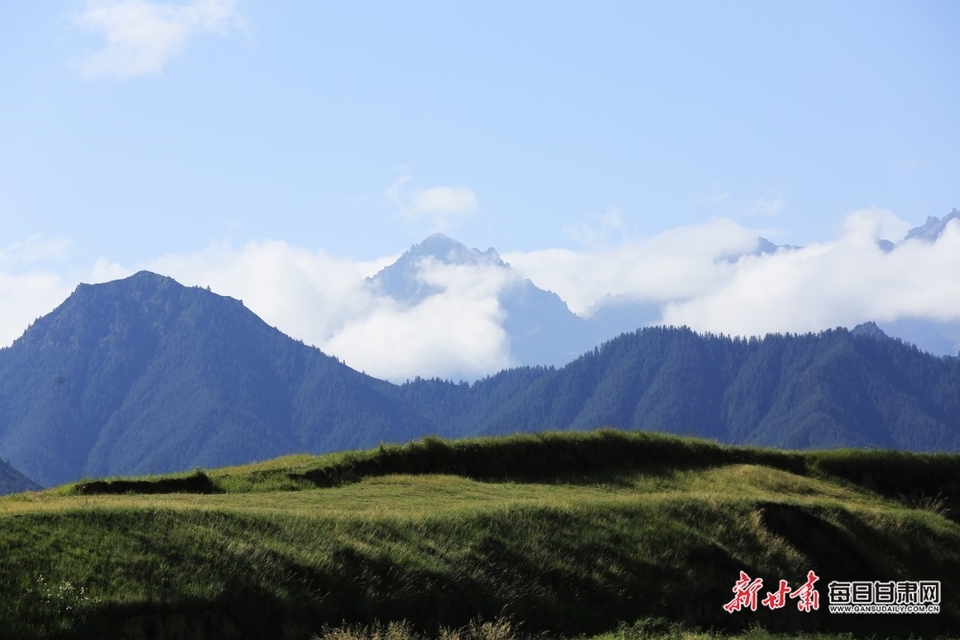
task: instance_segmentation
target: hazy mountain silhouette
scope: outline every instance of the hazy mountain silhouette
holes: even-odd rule
[[[46,486],[90,476],[142,474],[242,463],[295,452],[322,452],[400,442],[431,433],[453,436],[609,426],[702,435],[724,442],[799,448],[852,446],[960,452],[960,359],[931,356],[869,325],[805,335],[775,335],[749,340],[698,334],[683,328],[647,328],[624,334],[590,349],[563,367],[516,367],[470,384],[420,379],[399,386],[371,378],[265,324],[239,301],[143,271],[121,281],[79,286],[63,304],[31,325],[11,346],[0,350],[0,455],[24,474]],[[520,301],[536,295],[518,287]],[[507,267],[487,252],[496,269]]]
[[[18,471],[5,461],[0,460],[0,495],[4,495],[12,493],[17,493],[25,491],[35,491],[43,488],[35,482]]]
[[[38,320],[8,348],[0,350],[0,453],[24,473],[47,486],[84,476],[150,473],[263,459],[293,451],[312,451],[375,445],[382,440],[399,440],[423,431],[425,426],[389,396],[387,383],[366,376],[268,326],[240,302],[196,287],[187,288],[166,277],[142,271],[126,279],[97,285],[80,285],[64,303]]]

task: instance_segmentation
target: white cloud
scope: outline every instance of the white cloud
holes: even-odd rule
[[[497,300],[498,291],[512,281],[507,272],[492,265],[452,266],[425,261],[420,266],[420,278],[443,291],[410,308],[366,286],[365,279],[396,260],[397,255],[367,262],[336,258],[321,251],[311,251],[273,240],[251,242],[239,249],[218,243],[198,252],[172,254],[128,267],[101,257],[90,268],[60,272],[23,263],[15,271],[8,256],[28,254],[48,255],[42,247],[56,245],[37,239],[29,239],[0,250],[0,309],[0,344],[10,344],[36,318],[47,313],[63,301],[79,282],[96,283],[126,277],[142,268],[167,275],[188,286],[210,287],[214,292],[239,299],[267,323],[374,376],[397,381],[419,376],[474,379],[511,365],[508,340],[501,326],[503,313]]]
[[[395,255],[366,263],[334,258],[321,251],[312,252],[280,241],[252,242],[239,249],[217,244],[197,253],[170,255],[140,266],[171,276],[185,285],[210,286],[215,293],[236,297],[271,325],[346,362],[350,366],[374,376],[398,382],[418,376],[474,379],[510,365],[509,346],[501,326],[503,315],[495,295],[509,281],[504,270],[485,266],[467,267],[422,262],[419,277],[444,291],[410,308],[366,286],[364,280],[395,260]]]
[[[960,268],[960,224],[953,221],[935,243],[908,241],[885,254],[876,242],[892,228],[900,229],[906,226],[888,212],[873,209],[854,212],[848,217],[843,236],[836,240],[770,255],[745,257],[735,263],[733,270],[721,285],[690,299],[669,302],[663,320],[670,324],[686,324],[695,329],[742,335],[762,335],[769,332],[805,332],[840,326],[852,326],[866,320],[887,321],[910,317],[941,321],[960,319],[960,282],[951,276]]]
[[[869,209],[850,213],[839,238],[770,254],[751,254],[757,247],[757,231],[723,218],[604,248],[579,251],[552,249],[503,255],[518,274],[488,263],[455,266],[427,260],[418,264],[420,280],[441,290],[414,305],[404,305],[366,286],[365,279],[396,259],[395,255],[363,263],[270,240],[251,242],[239,248],[218,244],[195,253],[173,254],[130,267],[101,258],[88,268],[74,268],[61,262],[67,241],[29,238],[0,249],[0,344],[8,344],[35,319],[59,305],[80,282],[103,282],[146,269],[169,275],[186,285],[210,286],[214,292],[235,297],[273,326],[375,376],[398,382],[415,376],[474,379],[514,364],[497,296],[523,276],[559,294],[577,312],[586,315],[610,293],[661,307],[665,323],[736,335],[814,331],[872,320],[882,323],[909,317],[945,321],[960,319],[960,280],[952,276],[960,270],[960,221],[953,221],[934,244],[912,239],[885,253],[876,245],[879,238],[899,239],[907,225],[885,210]]]
[[[917,241],[903,242],[890,252],[880,250],[878,239],[902,239],[909,226],[890,212],[873,208],[851,212],[845,222],[841,238],[771,254],[753,255],[758,232],[723,219],[700,225],[676,229],[648,238],[601,250],[575,251],[554,249],[503,255],[508,262],[540,286],[557,292],[576,313],[588,316],[609,299],[607,294],[662,307],[662,323],[736,335],[763,335],[769,332],[805,332],[858,324],[865,321],[891,322],[905,317],[947,322],[960,319],[960,281],[950,275],[960,271],[960,222],[954,221],[934,244]]]
[[[10,273],[0,269],[0,308],[4,309],[0,316],[0,346],[8,345],[21,335],[34,320],[51,311],[67,297],[72,289],[57,272],[43,270],[34,270],[18,273]]]
[[[216,245],[200,253],[168,256],[148,266],[185,284],[209,286],[216,292],[244,300],[245,305],[277,328],[344,360],[349,366],[375,376],[399,382],[418,375],[473,379],[510,365],[508,344],[500,323],[503,316],[495,297],[504,277],[483,269],[422,263],[421,276],[425,282],[441,287],[444,293],[429,297],[415,307],[408,307],[365,286],[364,279],[395,260],[395,256],[367,263],[333,258],[322,252],[312,252],[277,241],[253,242],[239,250]]]
[[[69,240],[61,237],[50,238],[34,235],[0,248],[0,339],[0,346],[8,345],[15,339],[37,318],[51,311],[67,297],[75,285],[71,276],[65,274],[64,264],[68,258]]]
[[[411,309],[385,298],[367,314],[348,324],[323,345],[329,353],[338,354],[348,365],[376,376],[398,382],[418,376],[457,379],[475,379],[511,366],[508,340],[500,324],[503,314],[495,298],[448,293],[429,297]]]
[[[404,165],[399,168],[400,175],[385,191],[385,198],[400,209],[401,214],[408,222],[417,223],[426,221],[430,232],[449,230],[454,221],[464,218],[480,208],[478,198],[472,190],[464,186],[441,186],[416,190],[410,194],[405,193],[405,186],[411,179],[410,168]]]
[[[856,210],[848,215],[843,225],[844,235],[848,241],[855,241],[863,244],[874,245],[878,239],[897,240],[904,238],[910,228],[909,224],[895,216],[892,212],[876,207],[871,207],[866,209]]]
[[[134,270],[101,256],[95,261],[86,278],[82,282],[93,283],[107,282],[127,277],[133,274]]]
[[[755,250],[758,244],[757,233],[723,218],[700,225],[674,229],[645,239],[633,240],[608,248],[579,251],[556,249],[504,254],[504,259],[521,273],[539,286],[556,292],[576,314],[589,315],[592,306],[605,299],[606,295],[623,296],[640,301],[664,302],[692,297],[711,290],[724,282],[733,268],[727,258]]]
[[[310,344],[322,346],[326,339],[350,320],[366,312],[374,302],[363,286],[364,278],[384,266],[379,262],[359,262],[331,257],[321,250],[315,252],[291,246],[283,241],[268,240],[251,242],[239,249],[226,245],[213,245],[200,252],[168,255],[140,266],[170,276],[185,285],[210,286],[214,292],[240,299],[269,324]]]
[[[736,335],[815,331],[840,325],[849,326],[871,319],[881,322],[903,317],[960,318],[960,282],[947,276],[960,268],[960,223],[953,223],[936,243],[906,242],[887,254],[879,249],[876,241],[908,226],[887,211],[871,209],[850,213],[840,239],[757,256],[757,231],[723,218],[606,248],[581,251],[554,249],[503,255],[518,273],[513,274],[492,264],[457,266],[426,260],[419,264],[419,279],[441,291],[410,307],[366,287],[363,280],[396,259],[394,255],[367,264],[341,259],[275,241],[253,242],[240,249],[217,245],[199,253],[166,257],[143,266],[173,276],[185,284],[210,285],[216,292],[237,297],[269,323],[377,377],[398,381],[417,376],[474,379],[513,364],[498,295],[520,277],[528,277],[540,287],[556,291],[576,312],[587,315],[610,294],[661,306],[665,323]]]
[[[190,39],[202,33],[224,34],[233,29],[245,29],[245,22],[239,10],[237,0],[191,0],[184,4],[157,3],[144,0],[87,0],[82,11],[70,15],[71,20],[82,29],[102,34],[106,40],[104,48],[87,56],[79,65],[81,76],[87,78],[108,77],[127,78],[142,75],[159,75],[169,61],[184,51]]]

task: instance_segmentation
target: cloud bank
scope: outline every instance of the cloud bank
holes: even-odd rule
[[[144,0],[87,0],[83,9],[69,16],[72,22],[80,28],[103,36],[106,41],[102,49],[90,54],[80,62],[79,71],[83,78],[113,77],[126,78],[143,75],[160,75],[169,61],[184,51],[190,39],[205,33],[224,34],[234,29],[243,29],[245,24],[236,0],[191,0],[184,4],[157,3]]]
[[[864,211],[850,215],[842,237],[836,240],[768,255],[741,257],[719,287],[686,300],[670,301],[665,307],[663,319],[666,324],[685,324],[696,329],[740,335],[760,335],[770,332],[804,332],[839,326],[852,326],[866,320],[888,322],[908,317],[939,321],[960,320],[960,282],[953,276],[960,267],[960,221],[952,221],[934,243],[917,240],[906,241],[887,253],[877,244],[884,224],[890,222],[886,212]]]
[[[879,238],[901,239],[908,226],[887,211],[872,209],[851,213],[838,238],[798,248],[782,248],[772,253],[759,253],[758,231],[721,219],[607,247],[585,250],[551,249],[503,254],[514,273],[492,264],[452,265],[426,260],[419,264],[418,278],[435,292],[416,304],[403,304],[368,285],[365,280],[398,256],[366,262],[334,257],[321,250],[306,250],[281,241],[255,241],[240,247],[213,245],[200,252],[170,255],[129,267],[102,259],[87,269],[67,269],[62,265],[65,241],[31,238],[0,250],[0,344],[9,344],[33,320],[59,304],[80,281],[97,282],[123,277],[144,268],[168,275],[187,285],[210,286],[213,291],[240,299],[268,323],[372,375],[398,382],[418,376],[471,380],[514,364],[498,296],[522,276],[560,295],[576,313],[586,317],[601,312],[610,301],[640,303],[661,310],[658,323],[689,326],[695,330],[746,336],[778,332],[808,332],[874,320],[880,323],[915,319],[943,322],[960,322],[960,225],[960,220],[951,220],[935,243],[912,238],[885,252],[878,244]]]
[[[507,335],[502,326],[505,316],[498,299],[499,292],[513,280],[506,271],[490,265],[446,265],[427,260],[419,264],[419,280],[437,288],[440,292],[429,296],[415,305],[409,306],[382,295],[372,294],[371,304],[365,313],[348,322],[324,343],[324,350],[338,354],[352,366],[394,381],[402,381],[420,376],[472,380],[516,364],[511,360]]]
[[[213,291],[243,300],[245,305],[271,325],[346,362],[351,367],[381,378],[399,382],[419,376],[453,379],[474,379],[511,365],[508,342],[501,325],[504,316],[496,296],[510,278],[483,266],[458,266],[423,262],[418,273],[423,282],[437,288],[439,292],[412,306],[402,304],[366,283],[366,278],[396,259],[396,255],[367,263],[333,257],[321,250],[310,251],[279,241],[252,242],[238,249],[216,244],[199,253],[169,255],[140,267],[171,276],[185,285],[210,286]]]
[[[841,326],[851,327],[868,320],[893,321],[906,317],[940,321],[960,320],[960,281],[951,276],[960,266],[960,220],[951,221],[937,241],[907,240],[888,253],[879,246],[880,239],[903,237],[909,225],[882,209],[866,209],[849,214],[840,238],[799,248],[782,248],[774,253],[758,254],[757,232],[723,219],[696,226],[677,229],[643,240],[596,252],[550,250],[520,254],[505,254],[505,259],[533,281],[558,293],[575,312],[589,317],[612,298],[660,305],[663,324],[688,326],[696,330],[747,336],[778,332],[806,332]]]
[[[701,225],[674,229],[645,239],[625,241],[613,246],[592,250],[548,249],[522,253],[514,252],[503,254],[503,258],[524,275],[542,288],[555,291],[577,315],[590,316],[595,305],[601,304],[609,296],[625,296],[633,300],[660,303],[699,296],[723,286],[736,266],[729,259],[756,250],[758,243],[758,232],[740,226],[730,220],[718,219]]]

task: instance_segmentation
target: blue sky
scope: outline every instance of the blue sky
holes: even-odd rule
[[[180,281],[204,278],[231,296],[256,296],[238,264],[267,247],[323,287],[346,291],[345,280],[372,271],[436,230],[474,247],[495,247],[530,275],[555,276],[550,285],[579,312],[590,306],[582,288],[617,293],[616,284],[560,282],[548,256],[596,260],[671,244],[663,238],[716,237],[703,256],[760,234],[780,244],[811,246],[839,242],[866,216],[875,232],[896,242],[906,229],[960,206],[960,57],[957,52],[960,6],[954,2],[350,2],[344,3],[247,0],[69,0],[38,2],[3,1],[0,7],[0,301],[5,309],[0,344],[9,344],[33,318],[52,310],[78,283],[117,278],[139,268],[168,267]],[[282,312],[294,303],[263,293],[260,313],[291,333],[311,323],[307,310]],[[844,320],[853,313],[801,323],[770,321],[771,330]],[[708,289],[678,282],[676,300]]]

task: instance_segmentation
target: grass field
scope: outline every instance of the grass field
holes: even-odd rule
[[[0,631],[5,637],[266,638],[449,638],[584,637],[616,638],[736,636],[758,638],[774,634],[850,634],[860,637],[946,637],[960,628],[960,531],[954,507],[960,495],[960,456],[861,451],[795,453],[724,447],[700,440],[605,430],[445,442],[431,438],[408,445],[324,456],[291,456],[254,465],[158,477],[96,480],[0,499]],[[839,615],[825,611],[830,580],[940,580],[941,613],[930,615]],[[811,569],[819,576],[820,610],[802,613],[792,604],[777,610],[724,612],[740,570],[764,580],[763,594],[783,579],[798,587]]]

